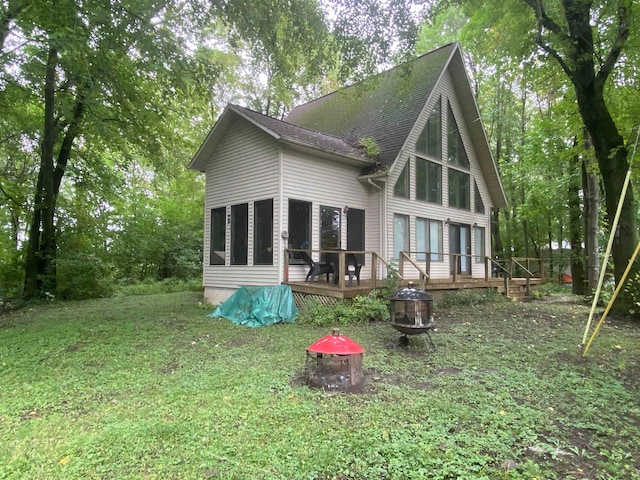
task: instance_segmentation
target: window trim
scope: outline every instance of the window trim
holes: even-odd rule
[[[442,164],[416,155],[415,161],[416,163],[415,169],[416,183],[416,200],[419,201],[439,205],[443,204],[442,198],[443,170]],[[438,191],[438,198],[436,202],[428,197],[431,190],[429,187],[429,181],[431,177],[429,175],[429,166],[435,166],[439,171],[439,179],[437,187]],[[420,198],[418,195],[419,182],[418,184],[418,175],[419,165],[423,163],[425,164],[425,198]]]
[[[312,227],[313,215],[313,203],[309,201],[290,198],[288,198],[287,209],[287,225],[289,236],[287,247],[292,248],[308,248],[308,252],[311,252],[313,237]],[[292,231],[291,224],[292,219],[291,212],[292,210],[291,205],[292,201],[302,205],[304,204],[307,209],[307,216],[306,223],[307,229],[305,239],[300,247],[293,246],[291,245],[292,239],[291,235]],[[290,253],[289,264],[304,264],[304,262],[296,252]],[[309,245],[304,246],[305,241]]]
[[[393,189],[393,193],[394,197],[410,199],[410,173],[411,175],[410,166],[410,161],[408,158],[399,176],[394,185]],[[403,180],[404,188],[404,193],[399,193],[399,189],[398,186],[401,185],[401,180]]]

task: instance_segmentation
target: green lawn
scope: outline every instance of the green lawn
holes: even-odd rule
[[[327,394],[301,385],[306,347],[329,330],[292,324],[250,329],[207,316],[213,309],[200,303],[197,293],[176,293],[53,304],[0,316],[0,478],[15,479],[439,479],[532,479],[537,478],[640,479],[640,326],[617,321],[605,325],[585,361],[578,354],[588,308],[572,302],[497,303],[435,310],[439,328],[433,335],[438,353],[428,353],[420,339],[412,338],[408,348],[388,348],[399,336],[387,323],[342,328],[342,332],[367,349],[364,359],[368,382],[363,394]]]

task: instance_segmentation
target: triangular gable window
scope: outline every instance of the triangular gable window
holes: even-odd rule
[[[482,200],[477,184],[474,179],[474,186],[475,208],[475,212],[478,213],[484,214],[485,212],[485,206]]]
[[[409,161],[407,161],[399,177],[394,186],[394,196],[398,197],[409,198]]]
[[[448,120],[447,124],[448,136],[448,162],[464,168],[469,168],[469,162],[455,118],[450,103],[448,103]]]
[[[428,120],[417,141],[415,147],[416,151],[440,159],[442,150],[441,108],[441,99],[439,98],[430,115]]]

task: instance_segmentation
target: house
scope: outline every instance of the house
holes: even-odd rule
[[[278,285],[285,281],[304,283],[308,268],[291,249],[308,249],[317,261],[324,251],[338,249],[375,253],[385,261],[397,260],[403,251],[418,264],[427,262],[430,278],[449,278],[454,273],[471,278],[485,278],[485,256],[490,256],[490,210],[506,206],[506,199],[457,42],[453,43],[353,85],[294,108],[282,122],[236,105],[228,105],[193,158],[188,168],[206,173],[204,260],[203,281],[206,299],[216,304],[242,285]],[[363,254],[362,278],[372,275],[376,257]]]

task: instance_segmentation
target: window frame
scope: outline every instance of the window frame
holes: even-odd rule
[[[439,205],[442,205],[442,164],[416,156],[416,164],[415,168],[416,174],[416,200]],[[432,194],[434,190],[430,184],[430,183],[434,178],[437,179],[436,192]],[[421,184],[424,184],[424,196],[419,194],[422,190]],[[434,175],[429,172],[435,169],[437,173]],[[420,177],[424,174],[424,182]],[[424,173],[421,172],[424,165]]]
[[[253,265],[273,265],[273,255],[274,233],[273,235],[274,203],[273,198],[254,201],[253,230]],[[268,215],[263,215],[268,212]]]
[[[249,203],[242,203],[231,206],[230,217],[230,265],[248,265],[249,224]]]
[[[456,208],[467,211],[471,211],[470,198],[471,178],[470,173],[451,168],[448,168],[448,199],[449,207]],[[464,185],[461,185],[460,178],[466,178],[466,188],[463,190]],[[464,199],[465,203],[462,205],[458,199]],[[455,197],[451,194],[454,192],[455,187]],[[455,202],[451,200],[455,198]],[[464,195],[459,195],[464,192]]]
[[[209,249],[209,266],[226,265],[226,227],[227,207],[210,208],[210,227],[209,232],[210,236]],[[219,226],[223,236],[216,238],[216,237]],[[214,218],[217,214],[219,218],[215,219]],[[214,252],[221,252],[221,254],[217,254]],[[221,246],[223,248],[216,248]]]
[[[288,247],[291,248],[307,249],[310,254],[312,247],[312,202],[288,198],[288,217],[287,221],[288,229]],[[291,252],[289,260],[289,264],[305,264],[300,256],[299,252]],[[293,217],[291,212],[299,209],[301,210],[306,207],[306,220],[298,216],[292,224]],[[303,219],[302,229],[300,227],[301,238],[297,239],[298,227]],[[291,243],[300,239],[297,246]],[[292,202],[296,208],[292,208]],[[306,228],[306,232],[301,231]]]
[[[416,224],[416,248],[417,252],[430,252],[430,262],[444,262],[443,223],[442,221],[421,217],[416,217],[415,226]],[[425,248],[428,244],[428,249],[421,250],[419,244],[419,225],[417,224],[424,222],[424,234]],[[432,249],[433,240],[432,235],[432,226],[434,225],[438,227],[437,238],[437,250],[435,253]],[[426,253],[417,253],[417,259],[421,261],[426,261]]]
[[[486,231],[485,227],[475,226],[474,229],[474,263],[479,264],[484,263],[484,257],[486,257]]]
[[[395,213],[393,219],[393,256],[394,260],[399,260],[399,251],[410,251],[410,219],[409,215],[399,214]],[[404,220],[404,229],[403,244],[400,249],[397,248],[398,246],[396,242],[398,237],[396,228],[398,224],[397,220]]]
[[[393,193],[394,197],[401,198],[410,198],[410,162],[411,161],[407,160],[399,176],[394,185]]]

